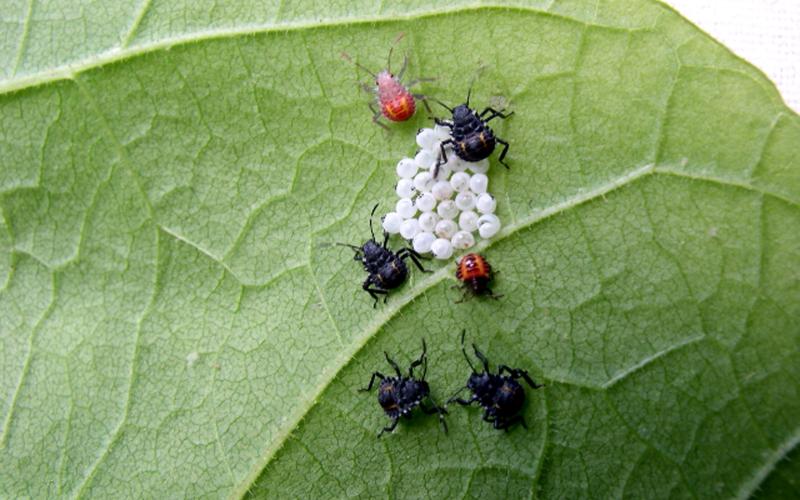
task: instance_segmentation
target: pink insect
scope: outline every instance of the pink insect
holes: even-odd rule
[[[400,122],[410,119],[416,111],[416,100],[422,100],[427,109],[426,95],[411,93],[408,88],[425,81],[433,81],[433,78],[420,78],[413,80],[406,85],[401,82],[408,64],[408,56],[404,57],[404,61],[402,67],[396,77],[391,71],[391,60],[394,44],[393,44],[388,54],[387,68],[376,74],[357,62],[353,61],[348,54],[342,52],[342,57],[349,61],[362,70],[373,76],[375,83],[374,87],[366,83],[361,84],[365,91],[375,94],[379,109],[375,108],[372,102],[368,105],[373,114],[373,122],[378,125],[388,130],[387,126],[379,120],[383,116],[391,121]],[[396,44],[405,35],[401,34],[394,42]]]

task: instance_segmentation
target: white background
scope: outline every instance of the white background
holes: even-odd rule
[[[796,111],[800,112],[800,0],[662,0],[737,54],[763,71],[778,87],[786,103]]]

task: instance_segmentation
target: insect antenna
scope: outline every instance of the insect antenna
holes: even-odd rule
[[[398,42],[404,38],[405,34],[404,32],[401,32],[395,39],[392,44],[389,51],[387,61],[387,71],[391,74],[392,74],[391,67],[391,62],[393,51]]]
[[[474,76],[473,76],[469,86],[468,91],[466,102],[467,107],[469,107],[470,99],[472,90],[476,81],[480,75],[481,73],[486,67],[485,65],[481,65],[476,71]]]
[[[342,58],[350,62],[356,66],[358,68],[366,72],[372,76],[373,78],[377,80],[377,75],[366,67],[355,61],[346,53],[342,51],[341,56]]]
[[[446,109],[452,113],[453,111],[453,109],[445,104],[441,101],[436,98],[430,96],[426,96],[426,100],[428,99],[432,100]]]
[[[362,251],[361,247],[359,247],[355,245],[345,243],[335,242],[333,243],[325,244],[325,246],[342,246],[350,248],[358,252]]]
[[[377,241],[375,239],[375,235],[374,233],[372,220],[377,209],[379,204],[376,203],[371,212],[370,217],[369,223],[372,239],[373,241]]]
[[[467,354],[465,347],[465,335],[466,331],[465,328],[462,332],[461,339],[461,343],[462,349],[461,349],[465,359],[472,370],[473,373],[478,373],[472,363]]]

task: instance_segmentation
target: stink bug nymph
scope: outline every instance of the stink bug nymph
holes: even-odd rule
[[[495,295],[489,288],[489,283],[492,279],[493,275],[492,269],[489,263],[482,255],[474,253],[468,253],[461,258],[457,263],[456,278],[462,282],[462,288],[465,290],[464,299],[468,297],[470,293],[474,295],[487,295],[492,298],[498,299],[503,295]]]
[[[348,54],[342,52],[342,57],[351,62],[356,66],[371,75],[374,79],[374,87],[365,83],[361,85],[365,91],[375,94],[377,104],[379,109],[376,109],[373,103],[369,103],[369,107],[373,114],[373,122],[378,125],[388,130],[387,126],[380,121],[381,115],[391,121],[400,122],[410,119],[416,112],[416,99],[425,101],[426,97],[422,94],[411,93],[408,89],[421,82],[434,80],[430,78],[419,78],[411,81],[404,85],[402,79],[408,64],[408,56],[404,57],[403,64],[397,76],[391,72],[391,57],[394,48],[394,44],[390,49],[386,68],[376,74],[364,66],[352,60]],[[395,41],[395,44],[403,37],[402,33]]]
[[[367,291],[374,300],[373,307],[377,306],[378,294],[384,295],[384,303],[390,290],[398,287],[404,283],[408,275],[408,269],[404,259],[409,258],[413,261],[417,268],[424,272],[433,272],[424,269],[420,261],[421,255],[412,249],[407,247],[394,252],[387,247],[389,234],[385,232],[383,243],[378,243],[375,236],[372,219],[378,206],[376,203],[371,213],[369,223],[371,238],[361,246],[342,243],[336,244],[348,247],[355,251],[354,260],[361,262],[368,276],[362,285],[363,290]]]
[[[502,110],[498,111],[489,106],[480,113],[469,107],[472,86],[471,85],[465,103],[452,108],[435,99],[434,100],[452,113],[452,120],[434,119],[437,125],[448,127],[451,131],[451,138],[440,143],[440,156],[435,167],[434,178],[438,178],[439,169],[441,165],[447,162],[447,154],[445,148],[451,146],[455,154],[464,161],[475,162],[486,158],[491,155],[498,143],[504,145],[499,157],[499,162],[508,169],[508,165],[504,161],[506,155],[509,148],[509,143],[495,136],[488,124],[492,119],[499,117],[504,119],[513,115],[513,111],[505,114]]]
[[[414,408],[418,406],[425,414],[437,414],[446,434],[447,426],[443,416],[448,412],[435,403],[430,395],[430,388],[425,379],[427,368],[426,343],[422,339],[423,350],[421,356],[410,365],[407,376],[403,375],[397,363],[389,357],[388,353],[384,352],[385,357],[390,366],[394,369],[396,376],[388,377],[377,371],[372,374],[369,385],[360,390],[366,392],[371,391],[376,379],[380,380],[378,391],[378,401],[384,412],[392,421],[390,425],[383,428],[378,435],[379,439],[384,432],[392,432],[396,427],[401,417],[410,418]],[[414,375],[414,369],[422,365],[422,375],[417,379]]]
[[[473,365],[467,353],[464,345],[465,331],[461,333],[461,346],[462,352],[472,372],[468,379],[466,386],[461,388],[448,400],[448,404],[454,402],[464,406],[469,406],[476,401],[484,410],[483,420],[492,424],[494,428],[507,430],[510,426],[518,422],[527,429],[524,419],[520,414],[525,400],[525,392],[523,386],[516,379],[523,378],[531,388],[537,389],[543,386],[534,382],[525,370],[510,368],[505,365],[500,365],[496,374],[490,372],[488,358],[472,344],[475,355],[481,362],[483,366],[483,372],[478,372]],[[468,400],[461,399],[458,395],[466,388],[473,394]]]

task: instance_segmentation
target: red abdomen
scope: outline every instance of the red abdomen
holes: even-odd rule
[[[390,120],[398,122],[407,120],[414,115],[416,107],[414,97],[407,93],[396,95],[390,98],[381,99],[381,110],[383,115]]]

